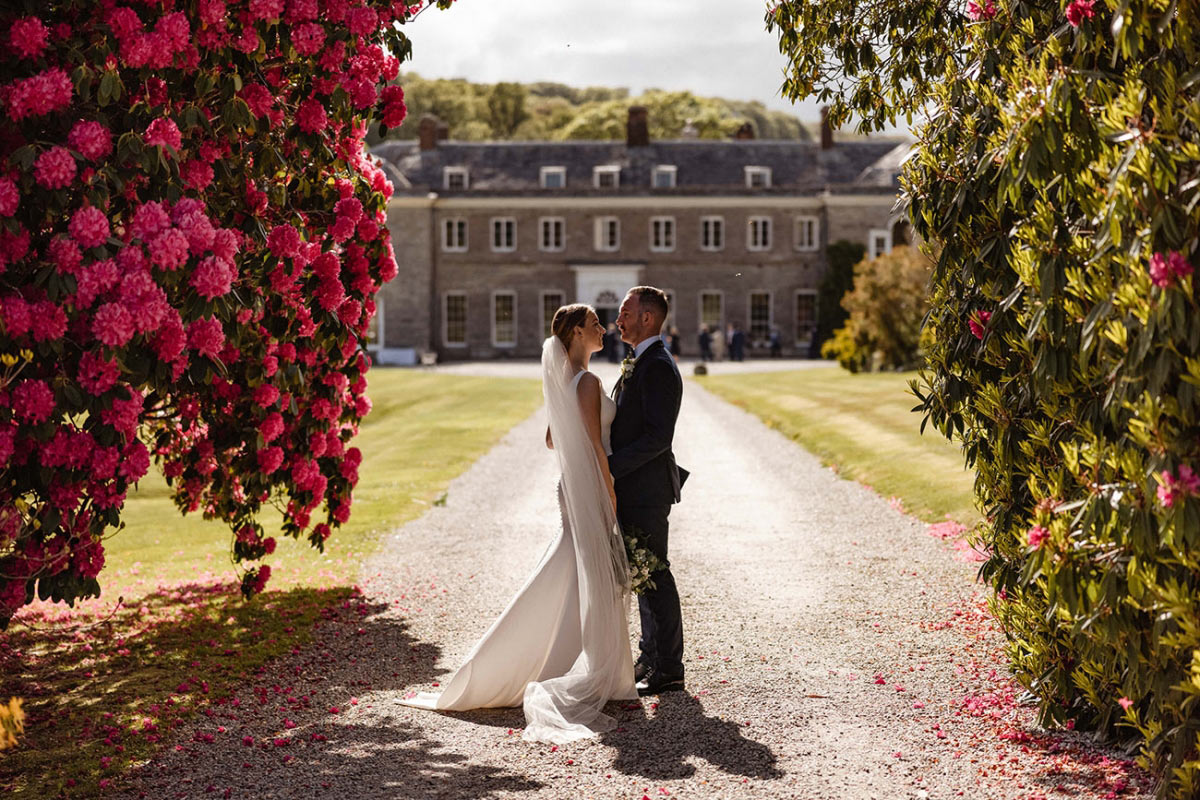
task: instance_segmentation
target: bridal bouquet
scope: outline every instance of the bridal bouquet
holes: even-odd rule
[[[622,534],[626,550],[630,576],[630,588],[636,594],[642,594],[648,589],[656,588],[651,575],[666,566],[645,544],[645,536],[641,530],[632,526],[622,526]]]

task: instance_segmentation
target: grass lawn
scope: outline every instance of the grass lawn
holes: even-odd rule
[[[852,374],[836,366],[786,372],[697,377],[698,384],[761,418],[765,423],[787,435],[847,477],[868,485],[885,497],[899,496],[908,512],[930,522],[944,521],[947,516],[969,527],[979,520],[972,493],[973,475],[965,470],[959,448],[928,426],[924,435],[919,434],[921,416],[911,411],[917,400],[908,392],[907,383],[915,373]]]
[[[354,443],[364,454],[351,520],[329,539],[323,556],[306,543],[279,537],[278,550],[264,561],[273,567],[267,591],[247,604],[237,592],[238,576],[229,558],[231,532],[222,524],[180,514],[171,503],[160,477],[150,474],[125,505],[126,528],[106,541],[106,569],[99,575],[104,596],[69,607],[38,602],[24,609],[0,637],[0,703],[13,694],[25,699],[26,732],[18,747],[0,756],[0,789],[28,798],[90,798],[119,783],[129,766],[149,757],[187,716],[220,705],[234,687],[251,679],[260,665],[309,642],[316,621],[336,618],[354,597],[359,567],[387,531],[419,515],[445,491],[446,485],[542,402],[537,380],[442,376],[423,372],[379,369],[368,375],[373,408]],[[268,529],[279,522],[265,517]]]

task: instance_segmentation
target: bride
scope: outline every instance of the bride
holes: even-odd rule
[[[523,705],[526,721],[524,740],[563,743],[611,729],[616,722],[601,711],[607,701],[637,699],[627,623],[629,576],[624,546],[617,523],[615,494],[606,456],[611,453],[609,430],[616,404],[604,394],[599,379],[587,369],[591,354],[602,349],[605,330],[591,306],[577,304],[562,307],[553,315],[552,334],[544,343],[542,357],[543,389],[548,416],[547,445],[555,450],[561,471],[558,493],[563,529],[511,603],[478,642],[441,693],[421,693],[400,702],[416,707],[444,711]]]

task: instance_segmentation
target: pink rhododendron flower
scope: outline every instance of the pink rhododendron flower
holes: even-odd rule
[[[291,31],[291,39],[292,45],[300,56],[308,57],[320,52],[324,47],[326,35],[325,29],[321,24],[307,22],[296,26]]]
[[[324,130],[328,124],[326,112],[321,102],[313,98],[308,98],[301,103],[296,113],[297,124],[304,133],[316,133]]]
[[[976,0],[968,0],[967,7],[967,15],[971,20],[976,21],[983,19],[991,19],[995,17],[997,13],[997,9],[994,0],[983,0],[982,4]]]
[[[14,418],[36,425],[48,419],[54,408],[54,398],[53,393],[47,384],[41,380],[24,380],[17,384],[11,395],[11,406]]]
[[[47,189],[57,189],[69,187],[75,177],[77,169],[75,159],[66,148],[55,146],[39,155],[35,163],[34,170],[35,179],[40,186]]]
[[[1129,698],[1125,697],[1120,697],[1117,702],[1123,710],[1127,711],[1135,704]]]
[[[273,405],[278,401],[280,394],[278,389],[273,384],[262,384],[253,391],[253,399],[255,404],[260,407],[265,408]]]
[[[1034,525],[1027,533],[1027,542],[1029,546],[1038,549],[1049,537],[1049,531],[1043,527]]]
[[[33,304],[31,308],[30,329],[35,341],[50,341],[59,339],[65,334],[67,326],[67,317],[64,310],[49,300],[44,300]]]
[[[164,117],[156,119],[150,123],[145,132],[145,144],[150,145],[166,146],[178,151],[182,144],[182,136],[176,124],[173,120]]]
[[[382,93],[383,115],[383,124],[390,128],[397,127],[403,122],[407,115],[407,110],[404,98],[404,92],[401,86],[395,85],[385,86]]]
[[[213,358],[218,357],[225,342],[225,335],[220,322],[212,317],[194,320],[188,327],[188,346],[203,355]]]
[[[187,236],[181,231],[175,228],[171,228],[158,233],[149,244],[150,261],[158,268],[167,271],[173,271],[187,262],[189,250],[189,242]]]
[[[1200,477],[1189,465],[1180,465],[1177,471],[1177,480],[1184,490],[1193,495],[1200,495]]]
[[[109,155],[112,151],[112,135],[108,128],[99,122],[87,120],[78,121],[68,135],[68,144],[89,160],[98,161]]]
[[[20,194],[17,186],[14,181],[9,178],[0,178],[0,216],[8,217],[14,215],[19,207]]]
[[[248,8],[250,21],[265,21],[278,19],[283,14],[284,4],[284,0],[250,0]]]
[[[131,339],[135,332],[134,319],[124,305],[118,303],[110,302],[102,305],[98,308],[93,318],[92,330],[97,339],[109,347],[121,347]]]
[[[1077,27],[1086,19],[1090,19],[1094,17],[1095,13],[1093,9],[1095,0],[1072,0],[1066,10],[1066,16],[1068,21],[1072,26]]]
[[[81,356],[77,374],[77,379],[83,389],[93,395],[100,395],[107,391],[115,384],[119,374],[119,367],[115,360],[105,358],[97,351],[87,351]]]
[[[99,246],[107,240],[110,232],[109,222],[106,213],[93,206],[86,206],[73,213],[68,229],[72,239],[83,249]]]
[[[6,333],[14,339],[18,339],[26,334],[30,329],[32,323],[30,306],[20,295],[7,295],[0,303],[0,319],[3,323]]]
[[[202,296],[209,300],[225,295],[231,290],[232,282],[235,277],[235,270],[232,263],[214,256],[209,256],[201,261],[192,274],[188,283]]]
[[[13,22],[9,31],[8,41],[11,48],[23,58],[28,59],[36,58],[45,48],[48,42],[49,31],[39,18],[33,17],[22,17]]]
[[[258,451],[257,460],[260,471],[265,475],[270,475],[278,470],[282,464],[284,459],[284,455],[283,451],[280,447],[274,446]]]
[[[148,241],[157,233],[169,227],[170,221],[168,214],[159,202],[152,202],[143,203],[135,212],[130,228],[131,234],[136,238]]]
[[[253,588],[254,593],[262,593],[271,576],[271,569],[269,565],[261,565],[258,569]],[[276,746],[282,746],[287,744],[287,740],[283,739],[275,739]]]
[[[158,328],[152,345],[159,359],[165,362],[175,362],[185,350],[187,342],[187,338],[178,312],[173,309],[169,309]]]
[[[190,159],[181,166],[181,176],[184,182],[188,187],[197,191],[202,191],[208,187],[214,178],[214,169],[208,162],[197,159]]]
[[[76,307],[81,308],[87,308],[101,295],[118,283],[120,274],[116,264],[112,259],[106,259],[82,268],[77,275],[78,288],[76,295]]]
[[[293,225],[276,225],[268,235],[267,244],[272,254],[279,258],[286,258],[296,256],[302,243],[299,233]]]
[[[148,472],[150,464],[149,452],[146,447],[141,441],[135,440],[127,445],[123,451],[118,473],[131,482],[137,482]]]
[[[9,115],[15,122],[30,116],[39,116],[63,109],[70,105],[73,95],[73,85],[66,71],[60,68],[52,68],[26,79],[17,81],[10,86],[6,98]]]
[[[986,327],[993,315],[990,311],[977,311],[969,318],[968,323],[971,333],[977,338],[981,340],[983,339]]]

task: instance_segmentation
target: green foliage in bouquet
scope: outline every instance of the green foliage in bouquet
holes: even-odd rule
[[[801,0],[780,5],[767,16],[792,64],[786,91],[831,99],[837,122],[858,114],[861,129],[879,128],[905,115],[928,114],[902,177],[912,223],[921,236],[941,249],[934,273],[927,370],[913,387],[927,422],[962,443],[985,522],[978,543],[992,554],[981,573],[995,588],[993,607],[1007,634],[1014,675],[1038,698],[1043,724],[1074,723],[1140,745],[1143,762],[1163,774],[1162,797],[1182,798],[1200,795],[1200,477],[1200,322],[1194,281],[1200,209],[1200,7],[1195,0],[896,2],[868,9],[847,0]]]
[[[622,535],[625,545],[630,577],[630,590],[636,594],[643,594],[646,590],[656,588],[652,575],[667,566],[646,546],[645,535],[640,529],[633,526],[622,526]]]

